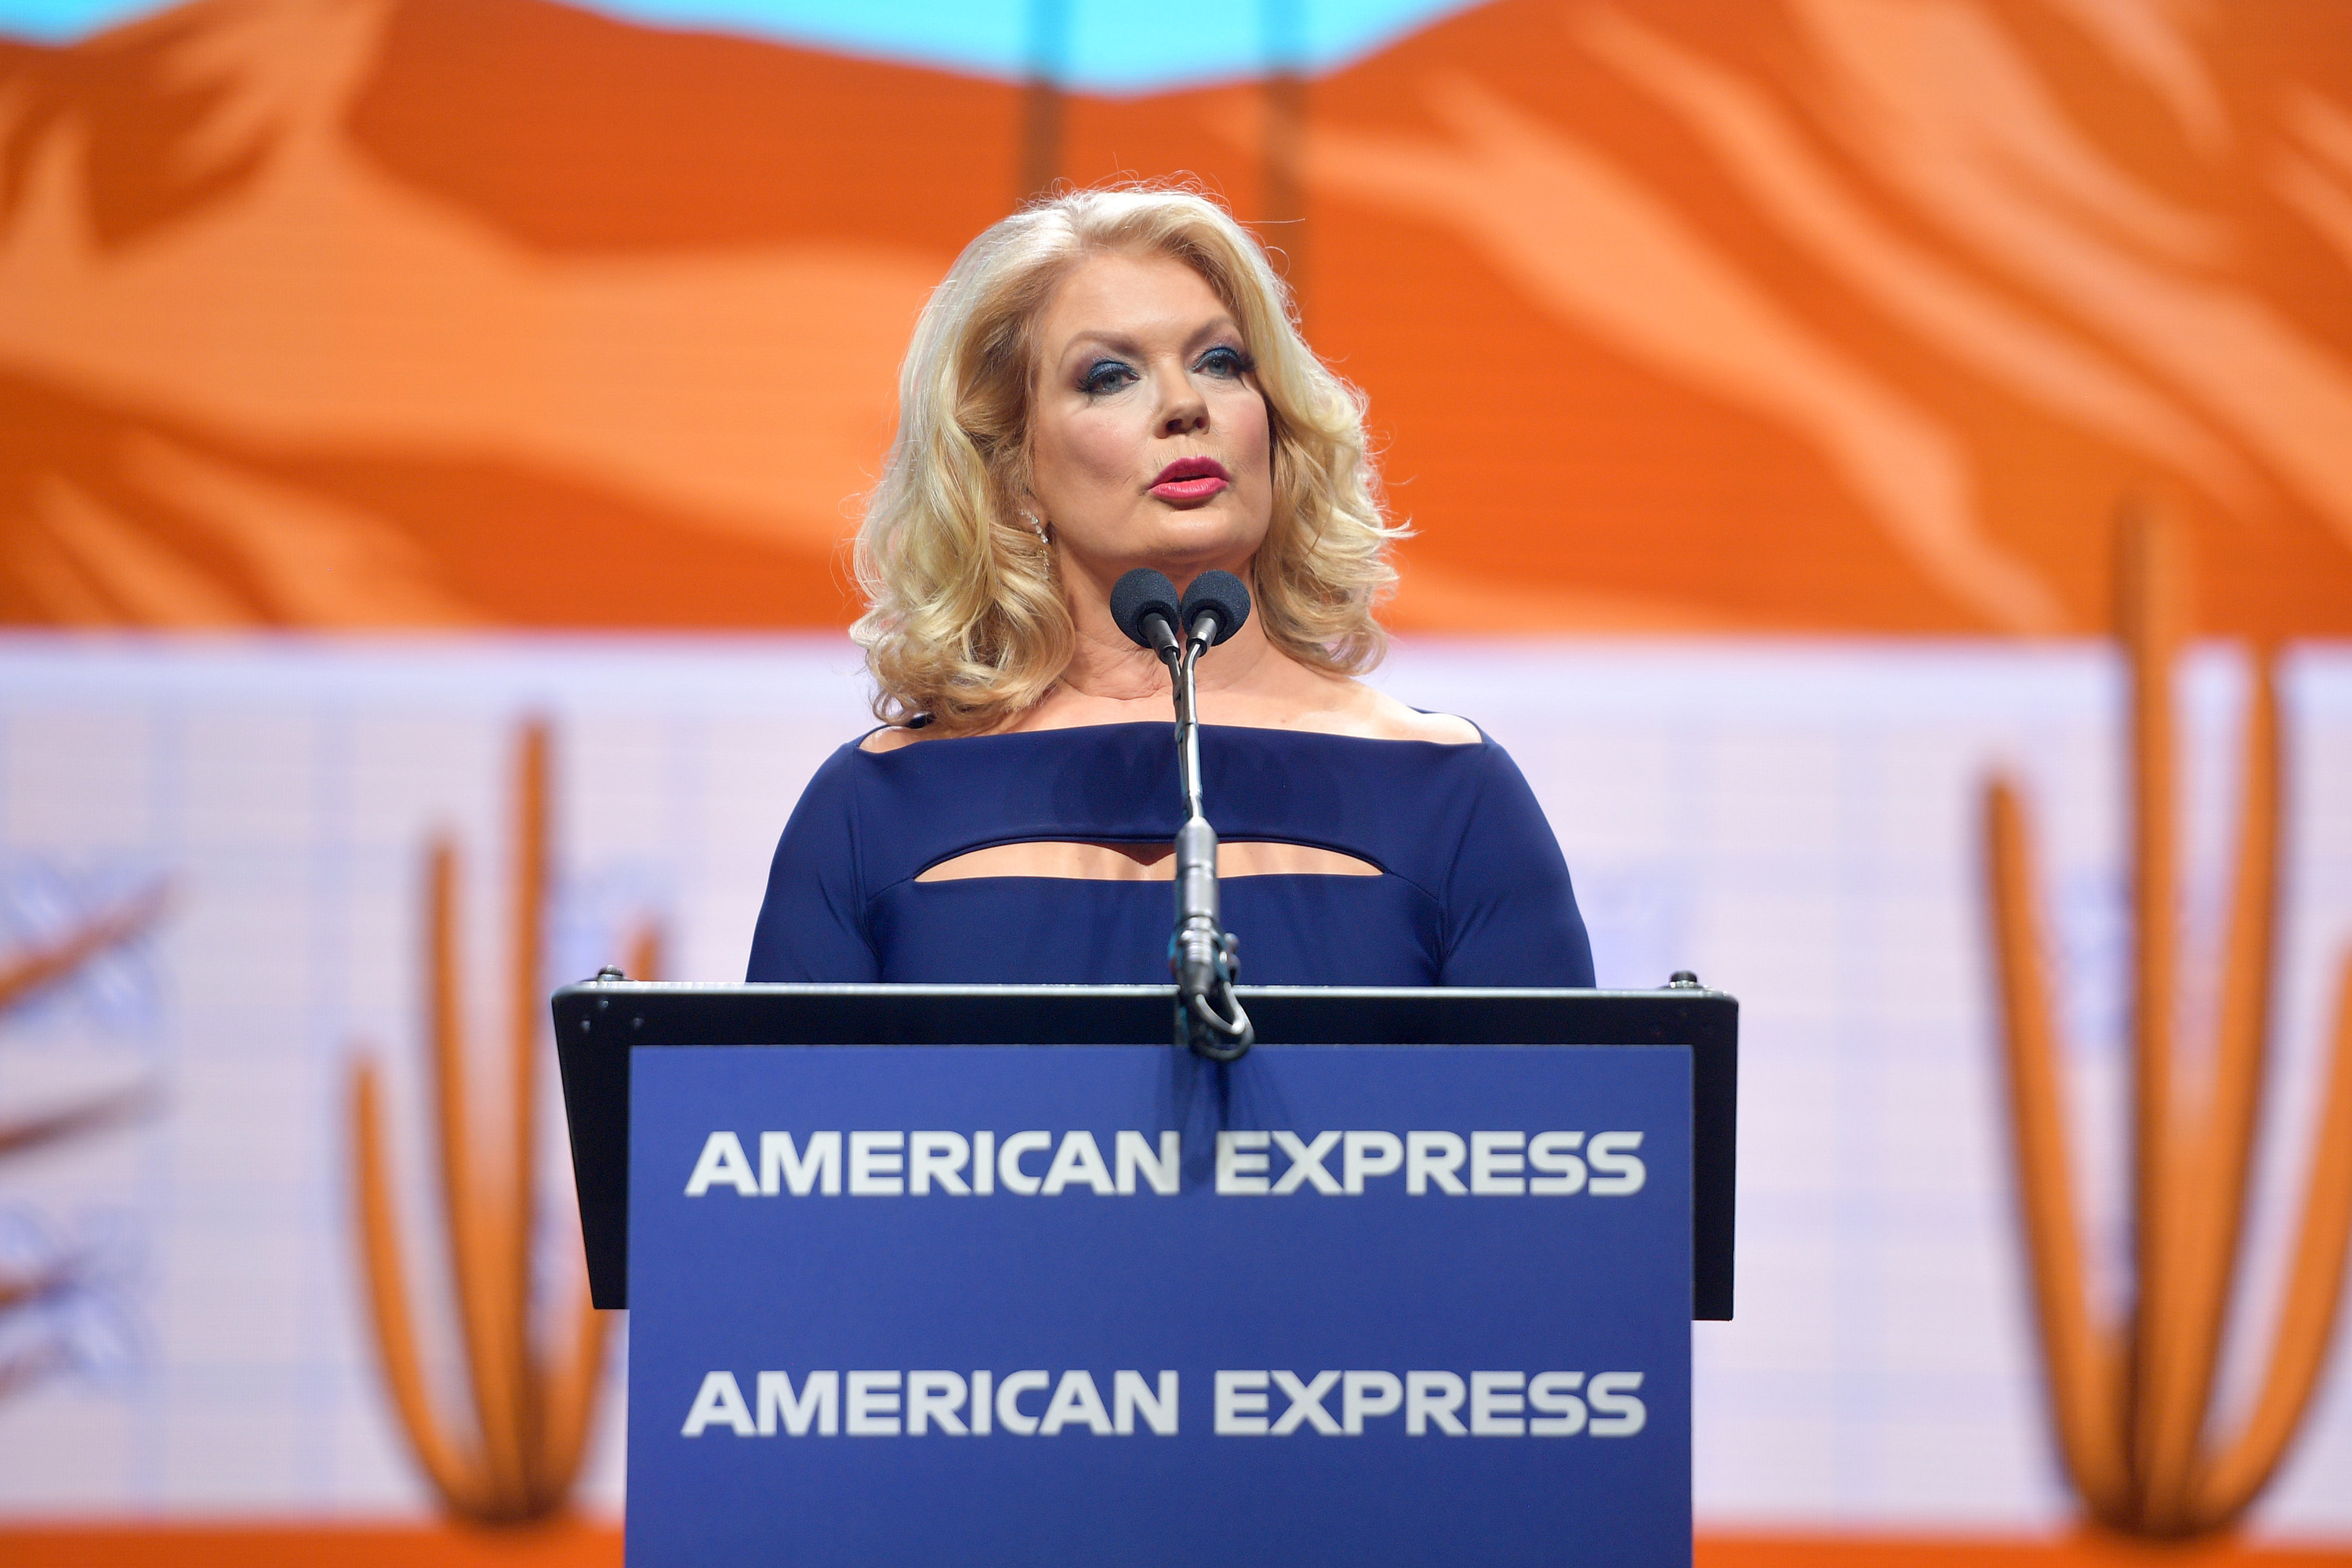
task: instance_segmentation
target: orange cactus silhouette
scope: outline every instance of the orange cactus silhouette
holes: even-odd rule
[[[2118,566],[2120,630],[2130,666],[2134,947],[2132,982],[2134,1302],[2120,1324],[2100,1323],[2091,1308],[2069,1166],[2060,1039],[2035,894],[2029,823],[2015,784],[1997,778],[1986,789],[1987,848],[2017,1173],[2053,1423],[2063,1461],[2089,1513],[2103,1524],[2136,1535],[2179,1538],[2232,1523],[2267,1485],[2297,1430],[2326,1357],[2352,1231],[2352,958],[2346,962],[2336,1002],[2332,1057],[2291,1268],[2259,1395],[2237,1432],[2221,1441],[2210,1431],[2215,1374],[2237,1273],[2251,1156],[2270,1038],[2280,826],[2280,741],[2273,658],[2263,649],[2245,730],[2234,876],[2208,1091],[2201,1105],[2186,1096],[2178,1067],[2182,957],[2175,900],[2179,882],[2172,670],[2189,633],[2192,574],[2180,529],[2158,518],[2126,518]]]
[[[419,1358],[383,1143],[381,1087],[373,1063],[362,1060],[353,1073],[351,1104],[360,1233],[375,1335],[386,1380],[417,1459],[449,1511],[479,1523],[517,1523],[546,1516],[562,1506],[577,1475],[599,1396],[607,1321],[590,1306],[584,1280],[576,1284],[558,1320],[569,1325],[569,1342],[550,1348],[535,1340],[530,1280],[536,1187],[538,1048],[545,1015],[541,985],[548,829],[548,731],[532,722],[521,735],[515,836],[507,1125],[502,1144],[486,1152],[475,1146],[465,1072],[454,890],[457,880],[457,850],[445,837],[429,848],[426,1002],[446,1237],[472,1405],[470,1423],[446,1423],[435,1408]],[[647,931],[633,944],[631,972],[649,975],[659,967],[656,939]]]

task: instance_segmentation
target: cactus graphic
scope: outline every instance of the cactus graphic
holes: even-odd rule
[[[531,1288],[536,1179],[539,1049],[547,1017],[541,974],[548,863],[549,730],[534,721],[520,734],[515,820],[505,1131],[486,1148],[478,1144],[466,1075],[456,912],[457,848],[444,837],[427,850],[426,1007],[446,1243],[471,1406],[467,1418],[446,1422],[435,1407],[419,1357],[383,1142],[381,1086],[373,1063],[362,1059],[352,1075],[351,1104],[358,1225],[377,1349],[394,1405],[418,1461],[449,1512],[481,1524],[512,1524],[542,1518],[561,1509],[576,1477],[594,1416],[604,1363],[606,1319],[590,1307],[584,1279],[575,1281],[555,1321],[569,1336],[552,1346],[540,1342]],[[655,937],[639,935],[629,957],[630,973],[649,976],[659,968]]]
[[[2136,513],[2124,518],[2117,568],[2119,632],[2130,671],[2132,1290],[2120,1321],[2101,1321],[2092,1304],[2071,1177],[2053,975],[2038,910],[2028,814],[2013,782],[1998,777],[1985,789],[1986,849],[2016,1171],[2050,1408],[2062,1462],[2090,1516],[2109,1528],[2139,1537],[2181,1537],[2223,1529],[2243,1513],[2275,1472],[2300,1425],[2326,1355],[2352,1226],[2352,957],[2345,962],[2336,997],[2330,1062],[2286,1286],[2254,1405],[2231,1433],[2215,1431],[2214,1381],[2239,1268],[2252,1152],[2272,1034],[2278,868],[2282,858],[2280,726],[2272,650],[2261,649],[2244,733],[2231,894],[2201,1096],[2184,1071],[2183,944],[2179,921],[2179,826],[2172,673],[2190,631],[2193,572],[2179,524]]]
[[[159,882],[110,910],[0,962],[0,1016],[30,1000],[36,994],[71,977],[101,955],[139,937],[159,920],[170,901],[166,886]],[[52,1111],[0,1121],[0,1160],[104,1131],[150,1110],[158,1098],[152,1085],[140,1085],[90,1098]],[[82,1282],[77,1261],[69,1258],[26,1269],[0,1269],[0,1321],[68,1292]],[[0,1398],[32,1384],[69,1360],[65,1345],[48,1342],[0,1358]]]

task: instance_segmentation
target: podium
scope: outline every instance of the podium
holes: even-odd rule
[[[1732,1315],[1738,1003],[1690,985],[1649,992],[1244,988],[1260,1044],[1240,1062],[1216,1065],[1171,1047],[1170,987],[708,986],[597,981],[560,991],[552,1005],[592,1288],[598,1307],[630,1309],[627,1555],[634,1568],[725,1560],[808,1563],[1690,1562],[1690,1320]]]

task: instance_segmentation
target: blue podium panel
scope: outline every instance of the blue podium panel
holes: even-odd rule
[[[709,1563],[1035,1564],[1690,1563],[1691,1058],[1684,1047],[1267,1047],[1226,1068],[1158,1047],[639,1047],[632,1062],[628,1556],[633,1568]]]

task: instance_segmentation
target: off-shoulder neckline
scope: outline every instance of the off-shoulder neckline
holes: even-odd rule
[[[901,726],[877,725],[859,736],[848,747],[857,755],[877,760],[931,750],[945,744],[981,742],[1010,742],[1045,737],[1084,735],[1125,731],[1166,731],[1173,726],[1171,721],[1132,721],[933,738],[877,752],[867,750],[864,742],[874,735]],[[1236,732],[1252,735],[1296,737],[1372,745],[1415,747],[1444,752],[1470,752],[1488,749],[1495,743],[1482,727],[1465,718],[1478,736],[1475,742],[1445,742],[1346,734],[1337,731],[1263,725],[1202,724],[1203,732]]]

